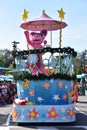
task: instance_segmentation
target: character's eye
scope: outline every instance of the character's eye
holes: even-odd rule
[[[46,36],[43,34],[41,34],[41,37]]]
[[[36,35],[39,37],[41,37],[41,34]]]
[[[33,32],[30,34],[33,36],[36,34]]]
[[[43,36],[43,34],[40,34],[40,36]]]
[[[32,36],[35,36],[37,34],[33,33]]]

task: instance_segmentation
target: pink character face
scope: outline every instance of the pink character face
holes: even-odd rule
[[[44,38],[42,37],[40,33],[32,32],[30,35],[30,39],[33,43],[37,43],[41,44]]]
[[[47,36],[47,31],[46,30],[42,30],[40,33],[36,32],[31,32],[30,35],[30,39],[32,43],[36,44],[40,44],[41,46],[41,44],[45,38],[46,34]]]

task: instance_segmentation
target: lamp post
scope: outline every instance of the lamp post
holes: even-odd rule
[[[19,44],[19,42],[14,41],[12,42],[13,46],[13,68],[17,68],[16,67],[15,61],[16,55],[15,56],[17,49],[17,44]]]

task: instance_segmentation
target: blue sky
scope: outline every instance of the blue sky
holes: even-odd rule
[[[21,16],[23,12],[23,11],[25,8],[28,12],[29,10],[29,17],[27,21],[36,18],[40,15],[42,10],[45,9],[45,11],[48,15],[54,19],[59,20],[60,20],[58,15],[57,10],[63,8],[63,9],[66,14],[65,13],[65,18],[63,21],[67,23],[68,25],[67,27],[63,29],[62,36],[62,47],[66,47],[69,46],[80,52],[86,49],[87,49],[87,0],[75,0],[77,1],[71,0],[0,0],[0,49],[4,49],[6,48],[12,50],[12,43],[14,40],[18,42],[20,42],[20,44],[18,44],[18,48],[22,50],[24,49],[28,49],[26,47],[26,40],[24,34],[24,30],[20,28],[20,24],[23,23],[22,17]],[[53,47],[59,47],[59,31],[55,31],[52,35],[53,35],[52,42]],[[48,43],[50,43],[49,32],[47,38]]]

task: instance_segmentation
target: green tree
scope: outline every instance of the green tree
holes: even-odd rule
[[[0,66],[5,67],[10,67],[8,66],[12,63],[13,59],[11,51],[7,49],[3,49],[5,50],[0,50]]]
[[[74,67],[74,71],[77,75],[78,74],[84,73],[84,68],[86,64],[87,66],[87,50],[83,50],[85,51],[79,52],[78,51],[77,55],[78,56],[73,59]]]

